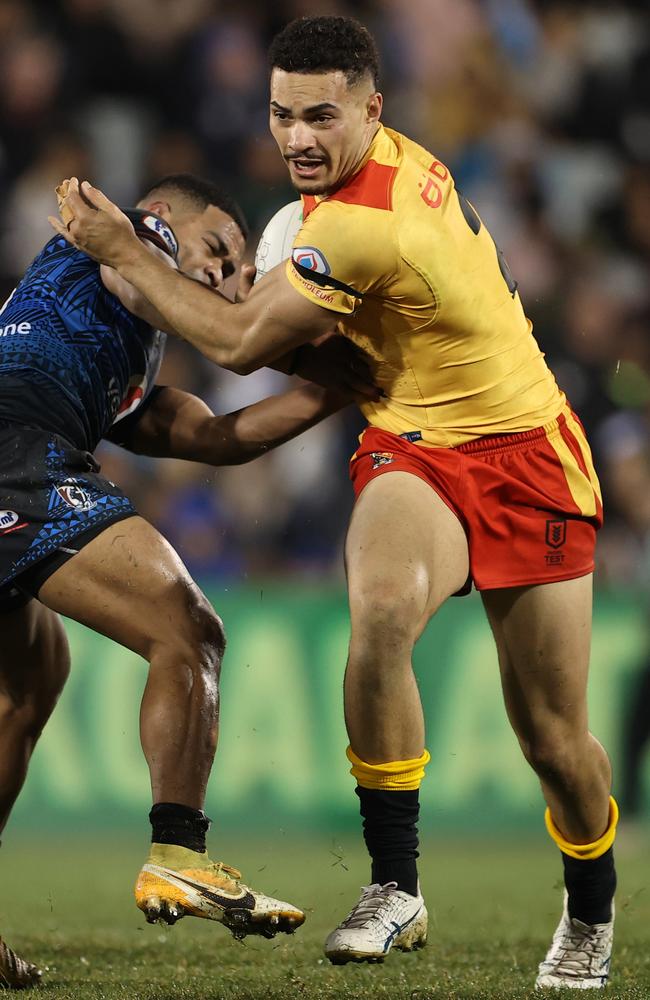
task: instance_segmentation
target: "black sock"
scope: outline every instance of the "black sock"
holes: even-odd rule
[[[398,888],[415,896],[418,891],[418,877],[416,860],[419,855],[417,825],[419,814],[419,791],[392,791],[369,789],[358,786],[355,791],[360,800],[360,809],[363,820],[364,839],[372,861],[371,877],[373,883],[385,884],[394,881]]]
[[[200,853],[206,853],[206,834],[211,822],[204,812],[181,804],[171,803],[157,803],[152,807],[149,816],[152,827],[152,843],[170,844],[184,847]]]
[[[565,884],[568,892],[568,909],[570,917],[579,919],[586,924],[606,923],[611,920],[612,904],[617,882],[612,847],[598,858],[591,860],[578,860],[562,852]]]

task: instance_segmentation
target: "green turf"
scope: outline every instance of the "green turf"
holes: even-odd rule
[[[318,837],[293,843],[279,831],[273,838],[260,836],[240,842],[232,836],[222,843],[224,860],[242,867],[250,883],[306,907],[309,920],[295,936],[237,943],[221,926],[187,917],[173,929],[147,925],[132,903],[131,885],[141,857],[142,843],[116,839],[24,840],[15,833],[6,838],[0,858],[1,899],[0,931],[15,948],[47,968],[40,993],[57,1000],[83,998],[89,1000],[275,1000],[279,998],[434,1000],[479,1000],[532,997],[531,984],[560,913],[559,860],[552,846],[542,841],[483,845],[473,840],[435,841],[423,846],[423,886],[431,914],[429,944],[421,953],[391,955],[384,965],[332,967],[322,958],[322,940],[349,908],[367,877],[366,857],[356,843]],[[645,849],[619,849],[619,911],[613,973],[607,998],[650,998],[650,870]]]

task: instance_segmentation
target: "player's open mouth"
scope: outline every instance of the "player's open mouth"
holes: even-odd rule
[[[316,175],[319,170],[323,165],[323,160],[303,159],[291,159],[290,162],[298,175],[307,178]]]

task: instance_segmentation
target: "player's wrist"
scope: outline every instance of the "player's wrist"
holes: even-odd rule
[[[134,233],[133,238],[126,236],[112,247],[111,252],[112,259],[109,263],[125,280],[133,282],[134,275],[141,270],[144,263],[155,260]]]

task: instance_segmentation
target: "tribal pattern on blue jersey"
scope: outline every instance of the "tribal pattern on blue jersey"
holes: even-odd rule
[[[10,500],[19,511],[18,525],[26,529],[20,536],[12,535],[8,540],[11,545],[0,546],[0,589],[10,583],[25,570],[73,542],[80,535],[92,528],[108,525],[136,513],[132,503],[117,486],[94,471],[97,467],[90,456],[68,449],[60,438],[51,438],[45,445],[44,463],[39,458],[40,444],[37,432],[25,432],[23,437],[24,457],[29,463],[36,482],[28,492],[18,489],[16,476]],[[0,483],[0,501],[7,502],[6,487]]]
[[[98,264],[57,236],[46,244],[0,312],[0,418],[58,434],[78,447],[91,452],[116,421],[136,408],[153,385],[161,362],[165,336],[127,311],[102,283]],[[167,224],[169,246],[175,246],[175,239]]]

